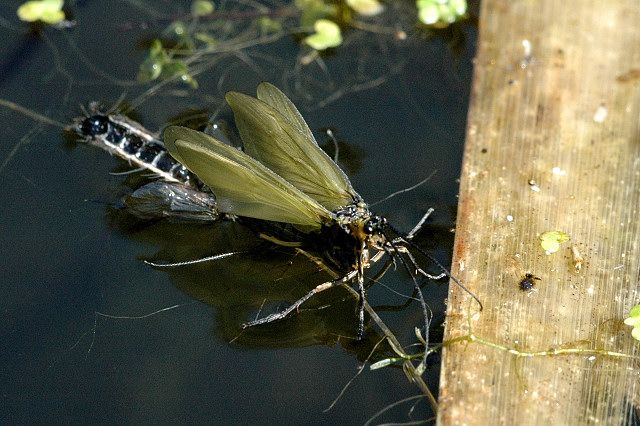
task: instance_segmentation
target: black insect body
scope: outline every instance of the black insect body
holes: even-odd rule
[[[364,269],[388,253],[411,274],[420,297],[421,293],[416,278],[416,273],[433,278],[418,266],[408,247],[414,248],[427,257],[432,258],[410,241],[423,223],[423,220],[408,235],[400,235],[383,218],[373,214],[342,171],[319,147],[306,123],[296,108],[286,96],[271,84],[263,83],[257,87],[257,98],[234,92],[227,93],[226,99],[232,109],[245,152],[233,148],[206,134],[183,127],[171,126],[164,131],[164,141],[171,155],[187,167],[215,192],[219,209],[223,212],[241,217],[286,224],[302,237],[293,241],[284,241],[279,236],[262,235],[267,239],[284,245],[315,244],[329,264],[344,275],[337,280],[321,284],[285,310],[245,324],[249,326],[271,322],[285,317],[318,292],[353,280],[357,282],[360,298],[358,335],[362,336],[364,327]],[[427,309],[422,298],[422,306],[426,316]]]
[[[171,157],[161,141],[151,132],[124,116],[103,114],[93,110],[90,116],[76,120],[75,131],[89,143],[107,151],[127,161],[131,164],[148,171],[167,182],[175,182],[196,188],[202,188],[202,183],[180,163]]]
[[[154,134],[135,122],[123,116],[100,113],[95,105],[90,105],[90,115],[76,119],[72,128],[83,140],[108,152],[126,161],[140,170],[147,172],[156,180],[141,187],[124,200],[129,212],[143,218],[160,218],[165,217],[203,221],[213,221],[219,218],[215,197],[194,174],[172,157],[163,144]]]
[[[524,278],[520,281],[519,286],[521,290],[526,291],[531,291],[535,286],[535,280],[540,280],[542,279],[530,273],[526,273]]]

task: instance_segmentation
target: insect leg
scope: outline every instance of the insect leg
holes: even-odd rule
[[[428,218],[433,212],[434,210],[433,208],[429,208],[422,218],[406,236],[405,238],[410,240],[413,239],[414,235],[420,230]]]
[[[443,272],[447,276],[454,282],[464,291],[468,294],[477,302],[482,312],[483,306],[479,298],[472,292],[467,288],[455,277],[438,261],[432,256],[411,241],[406,239],[402,237],[399,237],[393,240],[392,239],[392,244],[404,243],[410,246],[426,257],[431,261],[437,265]]]
[[[359,320],[357,334],[357,340],[361,340],[364,335],[364,304],[365,300],[364,275],[363,264],[362,257],[358,263],[357,275],[358,287],[359,298],[358,305],[358,318]]]
[[[409,250],[405,246],[397,245],[396,248],[397,251],[406,255],[410,261],[416,272],[424,276],[429,279],[436,280],[440,279],[446,276],[444,272],[437,275],[432,275],[426,272],[421,268],[418,265],[414,257]]]
[[[299,299],[287,308],[279,312],[268,315],[262,318],[258,319],[242,324],[243,329],[257,325],[269,323],[283,319],[296,310],[305,302],[316,294],[328,289],[345,283],[353,279],[356,274],[356,270],[336,280],[323,283],[317,286],[303,297]]]

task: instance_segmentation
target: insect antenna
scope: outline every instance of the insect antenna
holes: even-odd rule
[[[127,91],[123,91],[111,108],[106,112],[109,115],[114,113],[119,110],[122,114],[126,114],[132,110],[132,108],[128,107],[130,108],[125,107],[121,108],[125,99],[127,95]]]
[[[396,191],[377,201],[369,204],[369,207],[371,207],[381,203],[393,197],[403,193],[411,191],[417,188],[425,183],[431,179],[438,170],[434,170],[431,174],[424,179],[413,186]]]
[[[0,98],[0,106],[2,106],[17,112],[42,123],[54,126],[60,128],[65,129],[66,125],[43,115],[10,101]]]
[[[422,227],[430,215],[434,212],[434,208],[429,208],[426,213],[425,213],[421,219],[414,227],[404,238],[409,239],[409,240],[413,239],[416,233],[420,231]]]
[[[465,286],[455,277],[450,273],[450,271],[431,255],[409,239],[402,236],[394,240],[394,243],[401,242],[407,245],[416,250],[432,262],[448,277],[452,280],[462,289],[468,294],[477,302],[480,307],[481,312],[483,309],[483,305],[479,298]],[[396,231],[388,225],[395,233],[401,234]]]
[[[336,138],[331,129],[326,129],[326,133],[331,139],[333,143],[334,147],[334,154],[333,159],[336,164],[338,163],[339,155],[339,144]]]

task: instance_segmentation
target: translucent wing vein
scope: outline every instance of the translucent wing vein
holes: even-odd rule
[[[234,113],[236,123],[247,153],[303,192],[331,211],[360,199],[359,195],[354,191],[348,178],[317,144],[308,126],[292,102],[274,86],[268,83],[263,83],[258,86],[258,99],[236,92],[227,93],[226,98]]]
[[[332,213],[259,162],[233,147],[228,146],[201,132],[178,126],[169,126],[164,133],[164,141],[170,153],[199,177],[216,194],[219,210],[241,216],[294,224],[316,229],[323,223],[330,219]]]

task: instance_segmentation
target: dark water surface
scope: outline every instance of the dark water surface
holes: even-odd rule
[[[363,371],[329,412],[324,412],[367,358],[381,335],[371,324],[364,342],[353,342],[357,324],[354,300],[341,288],[312,300],[300,313],[283,322],[241,332],[240,324],[253,316],[266,299],[265,311],[292,301],[326,279],[313,264],[282,249],[268,248],[218,262],[167,271],[151,268],[141,260],[178,261],[257,245],[254,235],[231,222],[205,226],[165,223],[140,223],[117,208],[120,198],[146,181],[145,176],[109,174],[128,169],[120,161],[93,147],[73,144],[62,130],[1,107],[0,175],[2,180],[0,226],[0,337],[0,420],[4,423],[155,423],[182,422],[215,423],[362,424],[386,405],[420,393],[398,367]],[[257,83],[267,79],[283,89],[298,106],[321,144],[331,145],[320,129],[332,127],[340,142],[340,162],[360,194],[370,203],[438,172],[422,187],[374,207],[401,230],[409,230],[429,207],[437,208],[426,230],[419,241],[447,265],[453,239],[456,198],[476,30],[468,23],[438,34],[419,32],[395,10],[375,21],[392,27],[396,16],[409,38],[400,42],[391,35],[352,31],[345,34],[346,44],[322,58],[326,71],[316,64],[294,67],[301,48],[291,36],[232,55],[214,56],[198,76],[199,89],[171,83],[143,95],[153,84],[134,81],[149,40],[159,36],[170,21],[156,19],[169,11],[174,17],[188,9],[188,2],[80,1],[71,6],[78,24],[70,30],[45,29],[37,36],[15,18],[18,0],[0,4],[0,97],[67,124],[80,113],[80,106],[96,99],[111,107],[123,96],[125,105],[140,100],[133,112],[145,127],[156,130],[189,109],[202,110],[210,116],[228,117],[228,109],[221,109],[223,94],[230,89],[254,94]],[[407,274],[392,271],[369,290],[369,301],[404,344],[414,343],[413,328],[422,324],[420,307],[386,288],[410,295],[413,286]],[[447,286],[445,280],[423,287],[435,316],[433,334],[439,335]],[[432,416],[423,398],[409,415],[413,402],[401,405],[376,421],[408,421]],[[425,381],[436,392],[439,371],[436,365],[425,373]],[[390,355],[387,348],[372,357],[373,361]],[[230,29],[242,21],[228,18]]]

